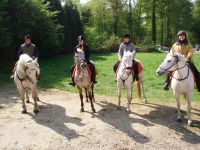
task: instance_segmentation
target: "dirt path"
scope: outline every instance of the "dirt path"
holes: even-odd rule
[[[20,149],[31,150],[61,149],[90,150],[105,150],[152,149],[182,149],[193,149],[195,150],[200,149],[200,122],[196,120],[200,120],[200,103],[193,103],[193,119],[196,121],[194,127],[188,127],[185,119],[183,123],[176,123],[176,114],[175,103],[171,102],[166,103],[156,102],[150,104],[144,105],[140,103],[134,103],[131,105],[132,113],[128,114],[125,110],[127,108],[123,107],[121,111],[116,109],[117,97],[113,97],[96,96],[96,101],[95,106],[97,113],[93,114],[91,111],[89,103],[85,103],[85,108],[86,112],[80,114],[80,103],[78,95],[56,90],[49,90],[40,92],[40,96],[41,102],[39,102],[41,111],[36,115],[33,114],[33,104],[27,104],[28,108],[28,114],[21,114],[21,102],[16,91],[11,88],[0,89],[0,149],[12,149],[16,150]],[[182,105],[183,110],[186,110],[186,104]],[[122,105],[126,107],[126,102],[124,99]],[[186,116],[184,113],[184,119]]]

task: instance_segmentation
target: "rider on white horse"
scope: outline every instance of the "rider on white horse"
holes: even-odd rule
[[[131,42],[130,37],[131,37],[130,34],[125,34],[123,37],[123,44],[122,42],[119,48],[118,54],[119,60],[114,66],[115,67],[113,67],[115,74],[117,70],[120,63],[125,52],[129,51],[131,52],[136,51],[136,49],[133,43]],[[137,80],[139,80],[138,73],[138,66],[133,57],[133,65],[132,65],[134,72],[134,78]]]
[[[192,59],[193,55],[194,51],[193,53],[193,48],[191,44],[188,41],[186,33],[183,31],[179,31],[177,35],[178,41],[175,43],[173,45],[171,49],[174,53],[175,52],[179,53],[183,55],[188,59],[188,63],[191,69],[194,74],[195,77],[197,90],[200,92],[200,79],[199,72],[195,66]],[[170,72],[167,76],[167,78],[165,82],[164,89],[165,90],[169,90],[169,86],[171,82],[171,74]]]
[[[39,53],[37,48],[36,45],[31,42],[32,38],[30,35],[26,35],[25,38],[25,43],[21,45],[21,46],[18,52],[18,56],[20,56],[22,54],[27,54],[32,58],[34,59],[39,57]]]
[[[37,60],[39,56],[39,52],[38,49],[35,44],[32,43],[32,37],[30,35],[26,35],[24,39],[25,40],[24,44],[22,44],[18,52],[18,57],[19,59],[20,55],[25,54],[27,54],[33,59],[37,58]],[[16,63],[13,70],[13,75],[14,74],[14,71],[15,73],[17,63]],[[13,78],[13,76],[12,74],[11,78]]]

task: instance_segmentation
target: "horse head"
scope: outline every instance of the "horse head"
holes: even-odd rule
[[[75,55],[74,59],[76,64],[82,68],[84,68],[86,65],[85,59],[85,55],[82,49],[78,48],[76,52],[75,51]]]
[[[186,65],[187,60],[184,55],[182,55],[178,53],[174,52],[171,50],[170,49],[170,53],[168,53],[166,57],[162,63],[158,68],[156,72],[159,74],[157,75],[161,75],[165,73],[165,72],[169,72],[177,70],[181,68]]]
[[[132,66],[133,57],[135,53],[135,51],[133,52],[127,51],[129,52],[125,52],[123,57],[122,60],[122,64],[124,67],[125,70],[126,68],[126,72],[128,75],[131,74]]]
[[[40,70],[39,65],[36,58],[35,60],[30,59],[29,61],[25,62],[25,72],[27,76],[31,81],[31,82],[35,82],[33,83],[37,82],[38,79],[40,74]]]

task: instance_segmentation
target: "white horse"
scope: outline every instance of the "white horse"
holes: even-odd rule
[[[133,72],[132,63],[133,57],[135,53],[136,52],[131,52],[127,51],[129,52],[124,53],[124,55],[118,69],[117,74],[117,78],[118,96],[118,109],[120,109],[121,101],[121,91],[123,87],[126,88],[127,88],[127,101],[128,99],[127,107],[127,111],[130,111],[130,106],[132,98],[133,83],[134,81],[133,76]],[[137,87],[136,85],[137,95],[141,98],[140,84],[142,85],[142,89],[144,98],[144,103],[148,103],[147,102],[144,89],[144,80],[143,73],[142,70],[140,74],[139,72],[139,81],[137,81]]]
[[[18,62],[17,63],[16,70],[14,74],[14,81],[18,90],[20,94],[20,97],[22,101],[22,109],[23,107],[22,113],[27,113],[27,110],[25,100],[25,94],[27,97],[27,92],[30,88],[32,92],[32,97],[34,100],[34,112],[37,113],[39,112],[39,108],[37,102],[38,98],[37,87],[37,83],[40,72],[39,66],[37,62],[37,57],[34,61],[29,55],[25,54],[22,54],[20,57]]]
[[[194,78],[191,70],[188,64],[187,63],[187,59],[182,55],[178,53],[173,53],[171,50],[170,52],[162,63],[157,70],[158,75],[161,75],[165,73],[166,72],[173,72],[172,74],[171,87],[173,91],[173,93],[176,99],[178,112],[177,121],[180,122],[182,121],[181,117],[180,106],[180,102],[179,102],[181,94],[182,96],[183,94],[186,100],[187,100],[188,106],[187,105],[188,111],[188,125],[192,125],[191,108],[191,103],[193,95],[194,87]]]
[[[88,71],[86,62],[85,61],[85,56],[84,52],[80,49],[78,48],[74,58],[76,66],[75,65],[74,81],[79,91],[80,98],[81,102],[81,112],[84,112],[84,108],[83,97],[82,90],[84,87],[86,94],[86,99],[88,94],[91,105],[92,111],[95,112],[96,112],[93,104],[94,96],[93,89],[94,85],[91,81],[91,78]]]

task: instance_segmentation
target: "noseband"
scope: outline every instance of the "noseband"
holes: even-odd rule
[[[17,78],[21,81],[22,86],[24,88],[23,84],[22,83],[22,82],[26,80],[32,83],[33,85],[34,83],[33,79],[26,74],[26,70],[30,68],[27,67],[27,65],[24,70],[24,74],[21,72],[17,70],[16,71]],[[36,70],[36,74],[34,75],[36,75],[36,79],[38,79],[39,76]],[[36,67],[39,69],[39,65],[37,63]],[[26,62],[28,63],[32,62],[30,61]]]
[[[174,56],[171,56],[176,58],[175,61],[175,69],[169,72],[179,71],[178,70],[182,69],[187,66],[188,68],[188,72],[186,77],[182,78],[177,78],[172,75],[172,79],[173,78],[179,81],[182,81],[188,78],[189,76],[189,69],[190,69],[188,65],[187,64],[186,62],[185,65],[181,67],[178,67],[178,62],[180,61],[178,57],[178,55]],[[174,63],[172,63],[172,65],[166,69],[164,68],[158,67],[161,69],[165,71],[166,72],[167,71],[174,66]]]

